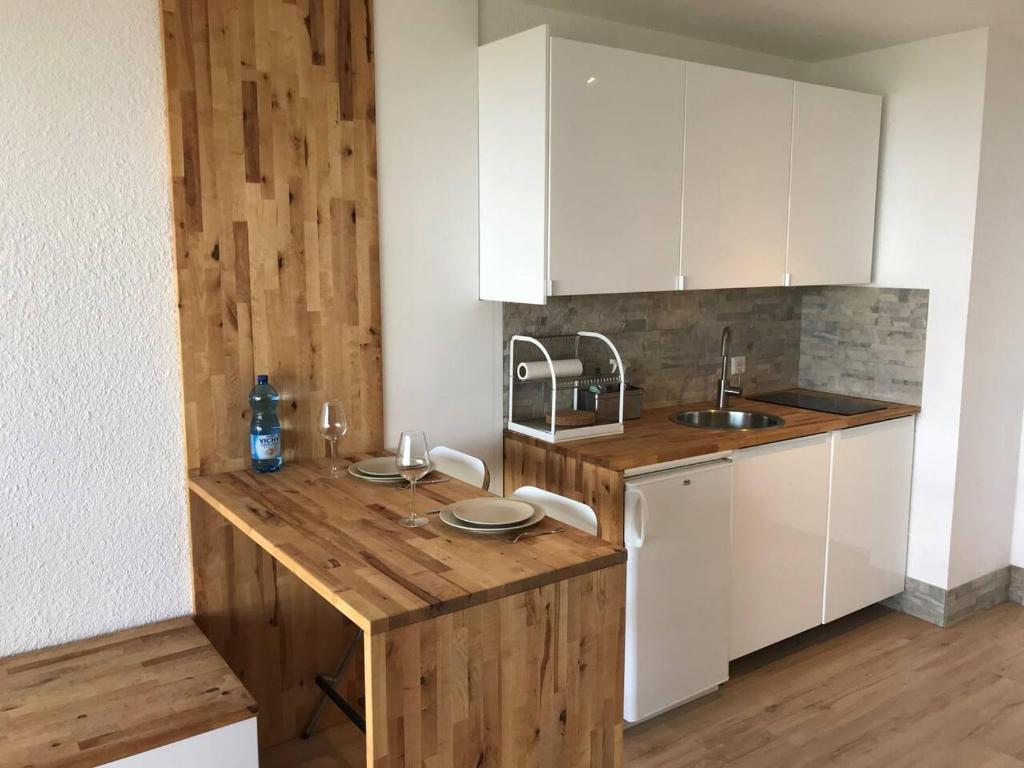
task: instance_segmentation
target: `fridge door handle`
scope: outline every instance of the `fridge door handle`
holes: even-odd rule
[[[624,534],[624,541],[626,546],[632,548],[640,548],[645,544],[648,510],[645,495],[636,488],[627,488],[625,493],[626,513],[626,524]]]

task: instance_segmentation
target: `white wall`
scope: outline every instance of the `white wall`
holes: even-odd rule
[[[553,36],[720,66],[797,79],[807,79],[810,69],[808,63],[683,36],[529,4],[515,0],[479,0],[480,16],[480,43],[487,43],[544,24],[550,25]]]
[[[3,457],[0,497],[0,656],[189,613],[191,606],[185,502],[180,376],[172,260],[164,86],[157,4],[99,0],[86,3],[0,1],[0,264],[0,453]]]
[[[501,463],[500,367],[494,365],[495,348],[500,350],[500,304],[478,301],[477,108],[477,0],[377,0],[375,18],[383,337],[384,411],[386,439],[395,442],[402,429],[423,429],[432,445],[444,444],[482,457],[490,466],[495,487],[500,489]]]
[[[1010,564],[1024,569],[1024,440],[1022,440],[1019,453],[1017,483],[1015,502],[1015,513],[1010,545]],[[1021,425],[1022,437],[1024,437],[1024,424]]]
[[[1024,284],[1024,217],[1020,216],[1024,192],[1024,67],[1021,62],[1022,38],[1006,26],[990,30],[977,215],[967,334],[949,584],[958,585],[1005,566],[1009,561],[1019,467],[1021,416],[1024,406],[1024,349],[1020,341],[1024,310],[1020,292]]]
[[[1018,477],[1015,506],[1015,518],[1011,541],[1010,561],[1012,565],[1024,568],[1024,440],[1020,447],[1018,462]],[[1024,424],[1022,424],[1022,434],[1024,434]]]
[[[875,252],[874,282],[882,285],[930,289],[928,328],[921,413],[916,438],[908,575],[943,588],[949,587],[951,544],[972,265],[985,90],[987,31],[979,30],[916,42],[816,64],[812,74],[819,83],[885,94]]]

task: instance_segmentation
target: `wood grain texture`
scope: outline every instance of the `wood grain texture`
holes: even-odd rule
[[[598,536],[616,546],[624,546],[624,478],[622,472],[608,469],[567,454],[550,450],[551,445],[515,439],[507,431],[504,441],[504,495],[510,495],[521,486],[536,486],[584,503],[594,509],[598,520]]]
[[[261,706],[259,725],[260,746],[265,749],[297,738],[322,696],[314,681],[318,673],[333,671],[356,629],[346,618],[201,499],[191,495],[192,551],[196,622],[213,645]],[[363,683],[362,657],[354,658],[339,689],[356,707],[362,707]],[[326,708],[318,726],[323,730],[342,722],[345,718],[333,707]]]
[[[732,664],[732,679],[713,695],[628,730],[625,739],[625,763],[632,768],[695,766],[753,768],[840,766],[847,768],[1022,768],[1024,758],[1024,607],[1005,603],[951,628],[942,629],[923,621],[875,607],[791,639]]]
[[[253,699],[190,618],[174,620],[0,660],[0,765],[4,768],[91,768],[254,717],[256,709]]]
[[[647,411],[640,419],[626,421],[623,435],[552,444],[506,430],[506,451],[509,440],[544,449],[554,454],[619,472],[660,463],[765,444],[898,418],[919,413],[920,407],[887,402],[883,410],[852,416],[840,416],[732,397],[730,407],[780,416],[786,421],[782,427],[761,430],[741,431],[710,430],[683,426],[670,421],[670,416],[681,411],[713,407],[710,402]]]
[[[391,486],[361,481],[352,476],[330,479],[326,462],[294,462],[276,473],[261,475],[246,471],[190,479],[194,506],[201,499],[344,615],[369,633],[391,629],[624,562],[626,552],[573,529],[555,536],[533,537],[513,546],[502,536],[477,536],[444,525],[435,517],[428,526],[416,529],[403,528],[397,521],[408,514],[410,493]],[[485,491],[454,479],[449,482],[423,486],[418,493],[422,511],[465,499],[490,495]],[[205,529],[193,529],[194,546],[202,547]],[[557,527],[552,520],[543,520],[536,530]],[[366,457],[365,453],[346,457],[346,462]],[[205,589],[230,588],[209,582]]]
[[[482,768],[621,766],[624,636],[625,567],[619,565],[366,638],[368,707],[367,764],[373,768],[398,768],[402,766],[475,766]]]
[[[343,399],[350,419],[346,445],[359,450],[381,445],[382,407],[374,77],[371,0],[162,0],[179,311],[189,473],[194,475],[241,469],[248,461],[249,393],[256,373],[267,373],[280,394],[285,460],[324,456],[324,445],[314,425],[321,400]]]

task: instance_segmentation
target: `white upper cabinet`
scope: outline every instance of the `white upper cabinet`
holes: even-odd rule
[[[547,237],[547,143],[548,27],[540,27],[481,47],[479,51],[479,203],[480,225],[480,299],[543,304],[547,294],[547,274],[545,257]]]
[[[871,275],[882,98],[879,96],[796,82],[794,95],[792,173],[788,265],[791,285],[852,284],[871,282]]]
[[[480,298],[490,300],[544,304],[548,296],[766,286],[863,283],[870,281],[881,101],[880,97],[551,37],[545,25],[480,47],[479,97]]]
[[[688,64],[686,73],[682,251],[681,266],[685,289],[727,288],[783,285],[785,274],[793,102],[793,81],[704,65]]]
[[[555,38],[551,39],[550,55],[549,264],[552,295],[584,294],[675,290],[680,238],[684,61]]]
[[[681,208],[684,61],[549,37],[544,26],[483,46],[480,50],[480,297],[486,299],[542,304],[548,295],[560,295],[675,290],[677,282]]]

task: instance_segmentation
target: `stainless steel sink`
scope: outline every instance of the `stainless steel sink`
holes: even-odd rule
[[[703,410],[679,412],[671,417],[674,422],[687,426],[710,429],[739,431],[772,428],[781,426],[785,423],[782,418],[762,413],[725,409],[707,409]]]

